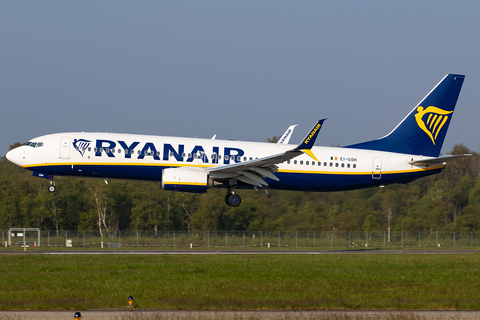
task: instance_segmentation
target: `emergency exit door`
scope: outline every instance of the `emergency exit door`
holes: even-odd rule
[[[374,157],[373,160],[372,179],[381,179],[382,169],[382,158],[378,157]]]

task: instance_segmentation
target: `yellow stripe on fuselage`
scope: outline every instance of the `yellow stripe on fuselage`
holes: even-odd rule
[[[277,172],[288,173],[294,173],[313,174],[348,175],[370,175],[374,172],[370,171],[366,172],[342,171],[318,171],[304,170],[306,171],[300,170],[289,170],[281,169]],[[442,165],[438,166],[425,168],[411,169],[402,170],[388,171],[381,171],[380,174],[388,174],[409,173],[427,171],[442,168],[445,166]]]
[[[21,167],[26,168],[34,167],[51,166],[90,166],[94,165],[101,166],[156,166],[175,167],[173,166],[182,167],[187,167],[185,166],[194,167],[213,167],[216,165],[206,164],[188,164],[180,163],[182,164],[166,163],[159,164],[155,163],[132,163],[126,162],[122,163],[112,162],[80,162],[76,163],[66,162],[60,163],[44,163],[25,165]]]
[[[149,166],[172,167],[198,167],[209,168],[223,165],[201,164],[188,164],[182,163],[178,164],[172,163],[142,163],[144,164],[137,163],[121,162],[123,163],[111,162],[79,162],[77,163],[53,163],[47,164],[43,163],[27,165],[23,166],[23,168],[50,166],[90,166],[94,165],[103,166]],[[283,169],[279,169],[278,172],[283,173],[317,174],[334,175],[371,175],[372,171],[363,172],[351,171],[323,171],[301,170]],[[409,173],[433,170],[442,168],[446,165],[441,165],[424,168],[408,169],[403,170],[381,171],[381,174],[388,174]]]
[[[204,183],[197,183],[189,182],[171,181],[165,181],[164,184],[169,185],[188,185],[201,186],[205,186],[208,184]]]

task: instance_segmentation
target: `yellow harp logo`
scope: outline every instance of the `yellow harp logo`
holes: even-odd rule
[[[421,106],[419,106],[415,115],[415,118],[418,125],[431,139],[434,145],[438,134],[448,119],[448,114],[450,114],[454,111],[446,111],[441,109],[434,106],[430,106],[425,109]],[[422,118],[428,114],[426,121]]]

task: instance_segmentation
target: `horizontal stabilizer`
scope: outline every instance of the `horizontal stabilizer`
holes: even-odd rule
[[[468,157],[472,156],[472,154],[465,154],[461,155],[449,155],[440,157],[423,159],[418,159],[412,158],[412,160],[407,162],[411,165],[427,165],[438,164],[454,160],[461,158]]]

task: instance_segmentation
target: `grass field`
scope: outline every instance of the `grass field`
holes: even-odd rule
[[[51,255],[0,255],[0,280],[2,296],[0,310],[36,309],[52,309],[81,310],[99,308],[123,308],[128,305],[127,297],[134,296],[136,308],[234,310],[273,309],[277,310],[310,309],[480,309],[480,254],[400,255],[377,254],[373,255],[247,255],[213,255],[177,255],[53,256]]]

